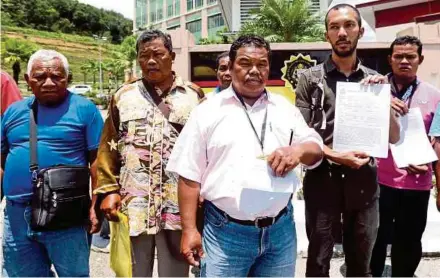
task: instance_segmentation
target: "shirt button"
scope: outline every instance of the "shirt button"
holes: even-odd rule
[[[361,190],[360,193],[363,194],[364,194],[364,190]]]
[[[366,202],[365,205],[369,205],[369,202]]]
[[[341,178],[345,178],[345,174],[340,175],[343,177]]]

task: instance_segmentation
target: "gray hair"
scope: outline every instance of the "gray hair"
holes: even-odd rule
[[[60,59],[64,67],[66,74],[67,77],[69,73],[69,65],[66,57],[62,54],[54,50],[51,50],[41,49],[32,54],[28,62],[27,69],[27,74],[30,75],[33,65],[36,60],[47,61],[49,61],[55,59]]]

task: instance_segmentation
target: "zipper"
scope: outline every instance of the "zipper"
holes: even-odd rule
[[[88,195],[83,195],[71,197],[63,198],[57,198],[56,192],[53,192],[52,195],[52,205],[53,207],[57,207],[57,203],[60,202],[60,203],[65,202],[73,201],[74,200],[83,198],[87,196]]]

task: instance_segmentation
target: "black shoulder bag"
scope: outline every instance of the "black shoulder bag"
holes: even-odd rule
[[[90,175],[88,167],[80,166],[58,165],[46,168],[39,169],[37,158],[37,125],[36,121],[38,106],[36,99],[30,110],[30,171],[32,175],[33,194],[31,203],[32,211],[31,227],[35,230],[56,230],[63,229],[87,223],[89,210],[91,202],[89,189]]]

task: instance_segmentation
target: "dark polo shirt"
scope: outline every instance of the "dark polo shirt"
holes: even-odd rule
[[[351,169],[345,166],[333,164],[324,159],[323,163],[318,167],[313,170],[308,170],[304,179],[304,194],[307,205],[322,207],[336,206],[347,209],[360,209],[370,205],[372,201],[378,197],[378,191],[376,167],[376,163],[373,158],[369,164],[364,166],[357,170]],[[296,91],[296,104],[308,124],[314,128],[323,138],[325,145],[332,147],[334,126],[336,82],[359,82],[369,75],[377,74],[377,72],[362,65],[360,61],[357,62],[356,70],[347,77],[343,73],[339,72],[335,65],[329,56],[325,62],[301,73]],[[323,90],[323,96],[322,106],[324,114],[319,111],[321,117],[315,117],[311,123],[312,113],[311,106],[314,102],[313,98],[315,90]],[[322,118],[325,114],[325,125],[322,124]],[[321,79],[323,67],[324,74]]]

